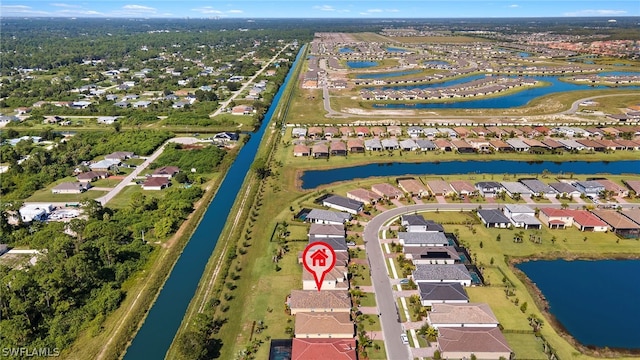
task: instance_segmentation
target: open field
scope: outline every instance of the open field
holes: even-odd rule
[[[82,201],[86,199],[95,199],[105,195],[108,191],[89,190],[79,194],[52,194],[50,189],[43,189],[35,191],[33,195],[24,200],[30,202],[78,202]]]
[[[491,40],[480,38],[465,36],[456,36],[425,36],[403,37],[397,37],[389,38],[401,43],[406,44],[415,44],[432,43],[455,44],[466,44],[478,42],[491,42]]]

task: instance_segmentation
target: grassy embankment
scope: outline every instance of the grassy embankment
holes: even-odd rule
[[[201,220],[209,204],[216,192],[225,174],[235,157],[235,153],[231,153],[224,159],[219,172],[212,176],[211,180],[204,184],[206,191],[203,197],[196,205],[194,211],[171,238],[156,248],[144,268],[123,284],[123,290],[127,295],[118,309],[108,316],[99,329],[91,329],[83,331],[70,348],[63,351],[63,357],[70,359],[119,359],[142,323],[182,250]],[[138,191],[140,187],[132,186],[126,189],[110,202],[106,206],[117,208],[124,206],[128,203],[127,192]]]

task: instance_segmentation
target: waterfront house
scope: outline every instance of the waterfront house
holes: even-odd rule
[[[443,359],[469,359],[475,356],[478,359],[496,360],[503,359],[510,359],[512,355],[512,351],[506,339],[498,327],[488,328],[468,327],[460,328],[452,328],[442,327],[438,332],[437,347]]]
[[[532,190],[532,191],[535,196],[554,197],[558,194],[553,188],[548,185],[537,179],[520,179],[519,181],[527,187]]]
[[[311,313],[301,312],[296,314],[295,319],[295,338],[331,338],[335,339],[348,338],[353,338],[355,330],[355,326],[348,313],[337,312],[331,313]]]
[[[581,193],[588,197],[592,198],[596,198],[606,189],[603,185],[596,181],[578,181],[573,184]]]
[[[532,190],[531,190],[523,184],[519,182],[500,182],[500,183],[506,192],[509,197],[514,198],[518,194],[523,197],[531,197],[533,194]]]
[[[379,151],[383,150],[382,145],[379,139],[367,139],[366,141],[365,139],[364,145],[366,150],[375,151]]]
[[[294,157],[298,157],[309,156],[311,155],[311,148],[305,145],[301,144],[295,144],[293,148],[293,153]]]
[[[433,195],[438,196],[444,196],[455,195],[454,191],[446,181],[442,180],[427,180],[427,186]]]
[[[338,210],[347,212],[355,215],[361,211],[364,207],[364,203],[359,201],[338,195],[331,195],[322,200],[322,205]]]
[[[321,158],[325,159],[329,157],[329,150],[327,146],[327,145],[320,143],[318,144],[313,145],[311,152],[313,157],[317,159]]]
[[[592,213],[605,222],[608,226],[610,231],[623,238],[640,238],[640,225],[631,220],[619,212],[610,210],[593,210]]]
[[[423,247],[445,246],[449,245],[449,241],[443,232],[398,232],[397,236],[401,245],[408,247],[414,246]]]
[[[469,298],[462,285],[456,282],[448,283],[425,283],[424,282],[417,284],[422,306],[431,306],[437,303],[469,303]]]
[[[433,141],[425,139],[415,139],[415,142],[418,148],[422,151],[432,151],[437,149],[436,145]]]
[[[300,312],[312,312],[316,313],[329,312],[341,312],[350,313],[352,304],[348,290],[323,291],[311,290],[292,290],[292,291],[288,299],[288,304],[292,315],[295,315]]]
[[[361,139],[348,139],[347,142],[347,148],[349,152],[354,153],[363,153],[365,150],[365,144],[363,140]]]
[[[464,264],[448,264],[444,265],[440,264],[430,264],[428,265],[418,264],[412,274],[412,278],[415,283],[418,284],[422,282],[429,283],[457,282],[464,286],[470,286],[472,279],[470,274]]]
[[[460,261],[460,256],[453,246],[403,246],[403,253],[406,259],[410,260],[414,265],[423,264],[454,264]]]
[[[501,184],[497,182],[491,181],[488,181],[484,182],[476,182],[475,187],[482,196],[487,197],[493,197],[499,192],[504,190]]]
[[[362,202],[366,205],[370,205],[374,204],[380,200],[381,196],[368,190],[359,188],[351,190],[346,193],[347,198]]]
[[[313,209],[306,215],[306,220],[312,223],[327,224],[343,224],[351,219],[351,214],[344,212],[339,212],[327,210],[319,209]]]
[[[437,329],[455,327],[453,328],[464,327],[474,327],[497,328],[499,322],[488,304],[482,303],[434,303],[427,315],[427,322],[433,327]]]
[[[455,180],[450,182],[451,187],[457,194],[462,195],[470,195],[478,191],[477,190],[470,182],[462,180]]]
[[[400,146],[397,140],[395,139],[382,139],[380,142],[383,150],[396,150],[400,148]]]
[[[332,141],[330,144],[330,152],[331,156],[346,156],[347,154],[347,146],[344,142],[340,141]]]
[[[522,140],[513,138],[515,139],[507,139],[505,142],[509,145],[517,152],[525,152],[529,151],[530,147],[530,146],[523,142]]]
[[[414,140],[410,139],[404,139],[406,140],[401,140],[399,143],[400,149],[402,149],[404,151],[414,151],[418,149],[418,145],[417,144]]]
[[[605,190],[609,192],[615,196],[624,197],[628,196],[629,194],[629,190],[619,185],[613,181],[608,179],[595,179],[593,180],[597,182],[604,186]]]
[[[406,178],[404,179],[399,179],[397,180],[399,188],[406,193],[411,194],[409,195],[414,196],[423,197],[429,194],[428,190],[424,187],[420,181],[412,178]]]
[[[387,183],[380,183],[371,186],[371,190],[375,193],[379,195],[388,199],[398,199],[403,196],[403,192],[397,188]]]
[[[484,225],[488,228],[492,227],[501,228],[508,228],[512,225],[510,221],[500,210],[494,209],[481,209],[476,212],[478,216]]]
[[[561,196],[571,198],[576,198],[580,197],[581,192],[576,188],[570,184],[562,182],[555,182],[553,183],[549,183],[550,188],[551,187],[561,195]]]

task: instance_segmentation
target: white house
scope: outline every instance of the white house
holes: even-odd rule
[[[474,327],[493,328],[498,326],[499,322],[488,304],[482,303],[434,303],[431,308],[431,312],[428,312],[427,321],[431,326],[437,329],[444,327]]]

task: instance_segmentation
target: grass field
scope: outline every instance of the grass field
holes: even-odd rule
[[[24,201],[31,202],[79,202],[85,199],[95,199],[105,195],[108,191],[89,190],[79,194],[52,194],[50,188],[38,190],[31,196]]]
[[[490,42],[491,40],[480,38],[465,36],[417,36],[413,37],[397,37],[391,38],[397,41],[404,44],[417,44],[432,43],[455,44],[466,44],[478,42]]]
[[[540,339],[531,334],[506,333],[504,334],[507,341],[510,346],[516,354],[523,354],[518,358],[525,358],[531,360],[545,360],[548,358],[544,352],[542,343]]]

